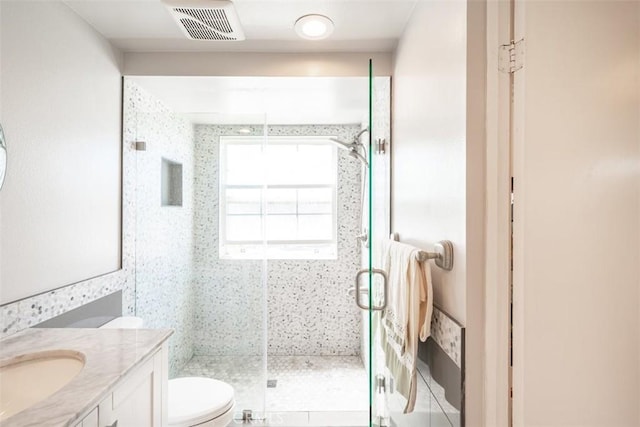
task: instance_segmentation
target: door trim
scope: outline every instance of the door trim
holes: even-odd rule
[[[499,46],[511,42],[511,1],[487,2],[487,64],[486,129],[486,199],[485,282],[485,323],[484,426],[511,426],[510,395],[510,350],[509,335],[511,326],[509,313],[510,301],[511,228],[510,223],[511,171],[510,115],[511,85],[511,75],[499,71]]]

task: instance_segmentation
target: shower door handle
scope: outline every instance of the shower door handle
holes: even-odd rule
[[[382,311],[386,309],[388,296],[387,282],[388,282],[386,271],[379,269],[362,269],[356,274],[355,281],[355,299],[358,307],[364,310]],[[383,289],[382,296],[383,300],[381,304],[376,305],[373,299],[376,294],[370,288],[368,294],[369,296],[369,300],[373,303],[371,307],[362,303],[360,298],[362,289],[360,286],[360,277],[364,274],[368,274],[371,273],[371,279],[377,274],[381,275],[383,279],[382,283]],[[373,280],[370,281],[370,287],[373,287]],[[363,290],[367,290],[366,286]]]

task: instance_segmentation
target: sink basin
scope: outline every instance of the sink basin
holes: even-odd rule
[[[85,363],[85,356],[81,353],[69,350],[52,350],[52,351],[24,354],[0,362],[0,422],[25,409],[30,407],[55,393],[72,380],[82,369]]]

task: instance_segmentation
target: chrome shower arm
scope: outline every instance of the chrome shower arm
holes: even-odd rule
[[[367,128],[363,128],[354,138],[354,143],[358,143],[359,141],[359,139],[364,133],[369,131],[369,129]]]

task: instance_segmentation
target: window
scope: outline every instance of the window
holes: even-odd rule
[[[304,137],[269,137],[267,144],[263,137],[221,137],[220,156],[220,257],[234,259],[259,259],[265,256],[271,259],[337,259],[336,183],[337,179],[337,154],[335,146],[325,137]]]

